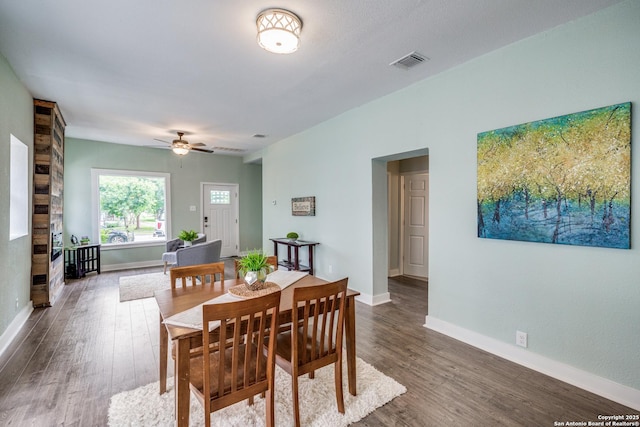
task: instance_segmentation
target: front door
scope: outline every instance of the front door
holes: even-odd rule
[[[404,175],[404,192],[403,263],[403,274],[413,276],[424,277],[428,276],[428,173]]]
[[[238,255],[239,239],[238,206],[238,184],[217,184],[205,183],[203,186],[203,200],[202,205],[203,219],[203,228],[207,236],[207,241],[219,239],[222,241],[221,257],[226,257]]]

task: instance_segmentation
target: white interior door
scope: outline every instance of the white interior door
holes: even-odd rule
[[[202,192],[203,196],[202,210],[203,214],[203,228],[207,236],[207,241],[219,239],[222,240],[221,257],[234,256],[238,254],[239,240],[238,205],[238,184],[216,184],[204,183]]]
[[[404,175],[404,200],[403,253],[403,274],[421,277],[428,277],[428,173]]]

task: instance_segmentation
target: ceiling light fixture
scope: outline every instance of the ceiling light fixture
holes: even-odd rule
[[[256,21],[258,33],[257,40],[259,45],[266,50],[273,53],[286,54],[293,53],[298,49],[300,40],[299,40],[302,24],[300,18],[293,13],[283,9],[268,9],[261,12],[258,16]]]
[[[177,131],[177,134],[179,138],[172,141],[172,151],[176,154],[180,156],[184,156],[189,152],[191,148],[190,144],[186,140],[182,140],[183,135],[184,137],[184,132]]]
[[[172,147],[172,151],[176,154],[181,156],[186,155],[189,151],[188,144],[180,143],[175,143],[175,141]]]

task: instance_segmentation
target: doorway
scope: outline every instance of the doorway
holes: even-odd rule
[[[222,240],[221,257],[237,256],[239,245],[239,225],[238,210],[239,184],[202,183],[202,228],[207,236],[207,242],[218,239]]]
[[[403,230],[402,224],[400,180],[401,174],[418,173],[429,173],[429,152],[428,148],[398,153],[372,159],[372,241],[373,245],[372,266],[372,279],[373,283],[371,305],[381,304],[392,300],[389,291],[389,277],[402,277],[403,269],[401,258],[403,251],[401,237]],[[424,254],[428,271],[428,238],[425,238],[426,248]],[[427,276],[418,281],[428,287]],[[428,217],[427,206],[424,213]],[[425,221],[427,232],[429,224]],[[429,194],[427,185],[427,199]]]
[[[428,156],[424,155],[396,160],[388,161],[387,165],[388,255],[388,277],[409,276],[423,280],[428,280],[428,268],[429,202],[428,191],[429,187]]]

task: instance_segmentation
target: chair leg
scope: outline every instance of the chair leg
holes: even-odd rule
[[[166,272],[168,263],[165,261],[164,263],[164,267],[163,274],[167,275],[166,274]]]
[[[266,427],[275,427],[274,402],[274,387],[269,387],[271,388],[267,391],[265,404],[266,408]]]
[[[342,373],[342,362],[340,357],[335,364],[335,380],[336,396],[338,411],[343,414],[345,413],[343,394]]]
[[[292,389],[293,406],[295,425],[296,427],[300,427],[300,413],[299,409],[298,386],[298,378],[296,374],[292,374]]]

